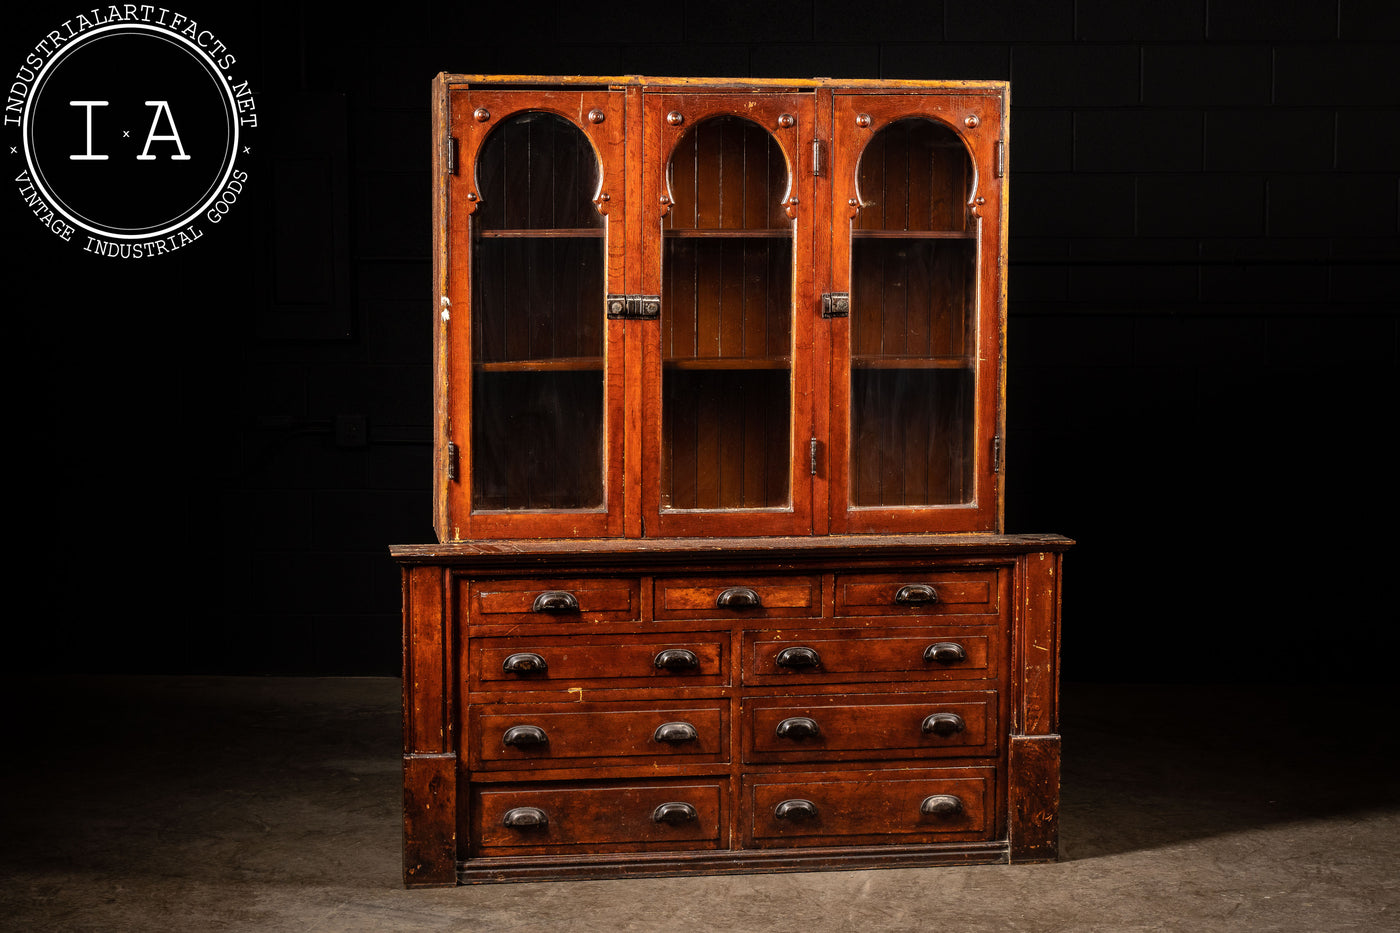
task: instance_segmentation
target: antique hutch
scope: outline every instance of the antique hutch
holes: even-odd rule
[[[1002,533],[1009,85],[1001,82],[438,76],[434,84],[435,526],[439,544],[393,546],[404,580],[404,881],[412,886],[484,881],[1044,860],[1056,857],[1060,742],[1057,703],[1061,536]]]

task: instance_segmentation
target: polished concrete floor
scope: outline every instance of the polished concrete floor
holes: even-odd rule
[[[179,678],[10,679],[5,688],[11,740],[2,763],[0,930],[30,933],[237,931],[328,933],[418,931],[951,931],[1191,931],[1365,931],[1400,931],[1400,786],[1393,696],[1319,685],[1302,694],[1272,686],[1224,687],[1066,685],[1063,696],[1065,748],[1061,861],[1055,864],[503,885],[409,891],[399,886],[398,680]]]

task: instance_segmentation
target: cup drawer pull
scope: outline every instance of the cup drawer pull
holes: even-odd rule
[[[817,722],[809,717],[789,717],[778,723],[775,729],[777,737],[798,740],[820,736],[820,728]]]
[[[653,735],[654,741],[675,744],[697,741],[698,737],[698,731],[694,725],[688,722],[679,721],[665,723],[657,727]]]
[[[509,655],[503,662],[503,670],[508,673],[521,674],[531,674],[545,672],[548,668],[546,660],[539,654],[532,652],[521,652]]]
[[[962,662],[967,660],[967,654],[962,645],[952,642],[939,642],[928,646],[924,651],[923,658],[925,662],[934,662],[944,664],[950,664]]]
[[[503,745],[521,748],[533,748],[547,745],[549,740],[547,734],[542,728],[532,725],[519,725],[509,728],[503,735]]]
[[[804,646],[793,646],[784,649],[777,654],[775,661],[777,666],[792,669],[808,669],[820,666],[821,662],[820,655],[815,649]]]
[[[937,595],[933,587],[927,584],[910,584],[901,587],[894,596],[894,602],[899,605],[923,605],[937,602]]]
[[[673,672],[684,672],[697,670],[699,666],[698,656],[688,649],[672,648],[659,652],[654,659],[654,664],[656,668]]]
[[[655,809],[652,815],[653,822],[674,825],[695,822],[698,818],[698,813],[695,807],[685,802],[668,802],[660,805]]]
[[[536,830],[546,828],[548,824],[548,815],[544,810],[534,807],[517,807],[506,812],[503,822],[505,826],[520,830]]]
[[[962,717],[954,713],[947,712],[933,713],[924,719],[921,727],[923,733],[946,737],[960,733],[965,730],[965,723]]]
[[[930,816],[949,817],[963,813],[963,803],[959,797],[952,795],[932,795],[921,801],[920,812],[925,815]]]
[[[577,612],[581,609],[577,599],[573,594],[566,591],[545,591],[536,596],[532,604],[532,611],[538,613],[554,613]]]
[[[738,609],[755,608],[761,606],[761,600],[756,591],[751,588],[743,586],[734,586],[726,589],[719,594],[716,601],[717,608]]]
[[[806,799],[789,799],[781,802],[774,808],[774,818],[781,820],[811,820],[816,818],[818,814],[817,806],[811,801]]]

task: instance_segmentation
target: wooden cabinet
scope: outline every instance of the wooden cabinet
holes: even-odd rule
[[[441,76],[434,82],[435,544],[393,547],[405,579],[405,882],[411,885],[515,879],[1054,858],[1059,750],[1056,720],[1060,537],[1002,534],[1003,359],[1008,85],[998,82],[879,82]]]

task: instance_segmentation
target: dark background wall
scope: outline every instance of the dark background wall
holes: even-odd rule
[[[1330,680],[1389,669],[1399,641],[1387,588],[1394,571],[1397,318],[1400,289],[1400,6],[1383,0],[919,0],[688,0],[666,3],[399,3],[362,17],[341,4],[173,4],[215,28],[248,69],[260,112],[248,192],[222,228],[175,255],[140,261],[99,258],[60,243],[28,215],[13,186],[3,197],[10,534],[13,540],[5,665],[14,670],[388,675],[398,672],[398,579],[386,545],[430,541],[429,79],[437,72],[1012,79],[1008,531],[1066,533],[1080,542],[1067,558],[1064,675],[1077,680]],[[0,64],[7,76],[46,31],[82,8],[8,11]]]

